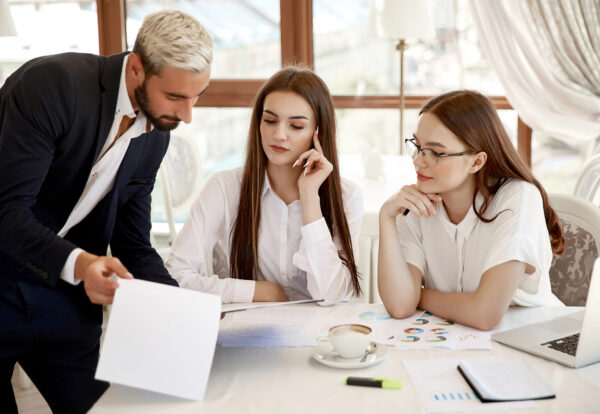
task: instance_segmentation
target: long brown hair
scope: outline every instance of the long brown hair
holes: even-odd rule
[[[265,83],[255,98],[251,120],[237,215],[231,231],[231,243],[230,266],[232,277],[237,278],[255,280],[258,274],[258,242],[261,211],[261,193],[266,173],[267,159],[261,145],[260,125],[266,96],[275,91],[288,91],[293,92],[304,98],[311,107],[315,115],[318,128],[318,138],[323,149],[324,155],[333,165],[333,171],[318,189],[321,210],[331,234],[338,236],[342,249],[338,253],[345,266],[349,269],[355,294],[360,295],[359,275],[353,253],[351,236],[343,208],[341,184],[337,152],[335,116],[332,99],[326,84],[310,69],[292,66],[280,70]]]
[[[478,92],[466,90],[460,90],[443,94],[431,99],[422,107],[420,114],[427,112],[436,116],[452,133],[466,144],[469,150],[476,152],[485,152],[488,156],[485,164],[476,174],[476,191],[473,197],[473,208],[478,218],[485,222],[492,222],[497,216],[487,220],[484,215],[489,205],[490,199],[508,179],[513,178],[525,181],[534,184],[540,192],[542,197],[546,224],[550,236],[552,251],[556,254],[561,254],[565,248],[565,243],[557,214],[550,205],[546,191],[535,177],[530,169],[522,160],[509,138],[492,103],[484,96]],[[478,211],[475,202],[478,191],[483,196],[484,200]]]

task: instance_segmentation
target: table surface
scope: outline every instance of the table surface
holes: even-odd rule
[[[420,413],[424,411],[416,391],[403,365],[402,360],[413,360],[491,356],[506,359],[524,358],[530,360],[554,386],[557,392],[556,399],[538,401],[535,408],[501,412],[524,413],[600,413],[600,363],[575,370],[492,341],[492,351],[402,350],[391,348],[389,357],[377,365],[362,369],[346,370],[331,368],[320,364],[311,358],[312,348],[226,348],[217,346],[204,401],[196,402],[115,384],[108,390],[92,409],[91,413],[195,413],[204,412],[227,413],[336,413],[340,412],[355,413]],[[515,307],[510,309],[494,332],[548,319],[581,310],[581,308],[552,307],[526,308]],[[402,390],[388,390],[342,385],[346,376],[356,376],[403,379],[405,384]],[[352,303],[335,306],[354,306]]]

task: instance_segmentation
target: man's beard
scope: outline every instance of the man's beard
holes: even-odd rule
[[[144,81],[141,85],[134,90],[135,97],[141,111],[154,126],[158,131],[167,132],[173,130],[179,125],[180,119],[164,115],[157,116],[151,108]]]

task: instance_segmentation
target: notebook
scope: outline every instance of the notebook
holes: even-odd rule
[[[564,317],[553,319],[549,321],[533,324],[493,334],[492,339],[515,348],[549,359],[570,367],[579,368],[600,361],[600,314],[600,258],[595,261],[588,292],[585,311],[578,312]]]
[[[513,360],[506,360],[486,358],[476,358],[461,361],[457,368],[482,402],[496,402],[529,400],[555,398],[555,393],[553,387],[538,371],[531,362],[523,359]]]

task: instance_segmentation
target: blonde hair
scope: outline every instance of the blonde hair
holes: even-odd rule
[[[213,42],[211,37],[204,27],[193,17],[183,12],[176,10],[163,10],[147,15],[136,37],[133,52],[140,56],[146,76],[158,73],[165,64],[198,73],[203,72],[212,63],[212,54]]]

